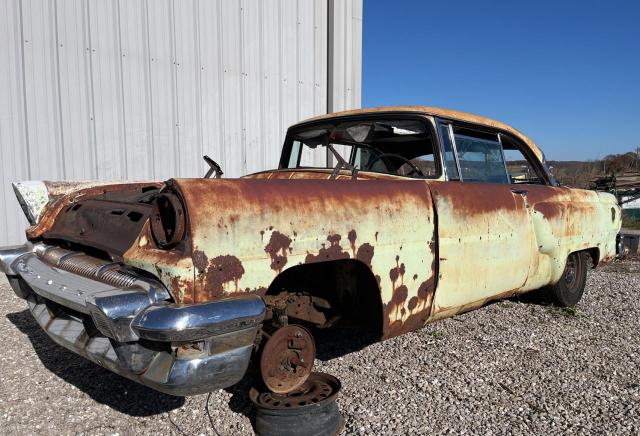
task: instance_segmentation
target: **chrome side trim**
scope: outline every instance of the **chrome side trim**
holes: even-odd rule
[[[160,303],[151,306],[136,315],[131,324],[131,328],[142,338],[158,341],[192,341],[248,328],[259,324],[265,316],[266,308],[262,298],[256,295],[246,295],[234,298],[198,304],[180,306]]]
[[[3,247],[0,250],[0,272],[1,272],[7,275],[16,275],[16,273],[12,266],[16,261],[20,257],[32,251],[32,246],[29,242],[28,244],[12,246]]]

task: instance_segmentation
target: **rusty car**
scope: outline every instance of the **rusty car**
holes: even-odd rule
[[[118,374],[165,393],[187,396],[233,385],[243,378],[251,362],[255,362],[266,386],[273,392],[288,392],[300,385],[309,374],[315,357],[314,330],[345,327],[370,331],[382,340],[422,328],[425,324],[483,306],[488,302],[543,288],[558,306],[575,306],[584,292],[587,270],[615,258],[621,215],[614,195],[560,186],[549,169],[541,150],[525,135],[506,124],[473,114],[430,107],[390,107],[333,113],[301,122],[288,129],[277,169],[226,179],[218,163],[205,156],[210,169],[203,179],[174,178],[163,182],[15,182],[14,191],[29,221],[25,244],[0,250],[0,266],[18,297],[25,299],[35,320],[55,342]]]

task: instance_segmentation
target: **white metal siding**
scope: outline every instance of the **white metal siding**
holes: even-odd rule
[[[332,73],[330,77],[328,111],[333,112],[354,108],[359,108],[361,104],[362,38],[362,15],[363,7],[362,0],[347,1],[337,0],[330,0],[329,7],[333,10],[332,19],[329,23],[330,40],[333,41],[332,48],[333,52],[329,57],[329,67]]]
[[[0,200],[4,206],[0,214],[0,245],[22,242],[26,224],[9,183],[16,180],[159,179],[202,176],[205,169],[201,157],[204,153],[219,161],[228,177],[276,167],[284,132],[290,124],[319,113],[360,107],[362,23],[362,0],[89,0],[79,1],[5,0],[0,3],[0,132]]]

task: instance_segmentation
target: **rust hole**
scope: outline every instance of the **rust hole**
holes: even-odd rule
[[[143,219],[143,214],[133,211],[128,214],[127,215],[127,216],[130,220],[134,222],[138,222],[142,217]]]

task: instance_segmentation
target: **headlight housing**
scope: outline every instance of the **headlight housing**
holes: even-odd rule
[[[164,249],[168,249],[173,247],[183,240],[186,228],[186,219],[184,206],[177,195],[172,192],[163,192],[158,195],[153,204],[153,208],[151,218],[151,232],[157,246]]]

